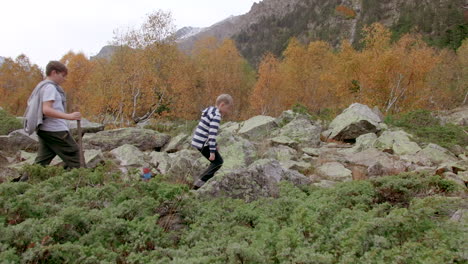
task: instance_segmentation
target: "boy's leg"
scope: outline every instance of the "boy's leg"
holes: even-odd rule
[[[38,135],[44,140],[48,147],[53,153],[57,155],[63,160],[65,164],[65,168],[79,168],[80,166],[79,149],[77,144],[69,132],[67,131],[52,132],[46,131],[38,131]]]
[[[47,139],[47,137],[43,137],[43,135],[41,131],[37,131],[37,133],[39,141],[39,145],[38,154],[36,158],[35,159],[34,164],[39,164],[43,166],[45,166],[49,165],[56,155],[48,146],[50,144]]]
[[[221,156],[218,151],[215,151],[215,158],[212,162],[211,160],[208,168],[201,174],[200,179],[204,182],[205,182],[212,178],[216,172],[220,169],[223,163],[223,160]],[[209,147],[204,147],[201,151],[202,154],[208,159],[210,155]]]

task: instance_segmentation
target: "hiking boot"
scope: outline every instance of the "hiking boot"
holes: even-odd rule
[[[205,183],[205,181],[203,181],[200,179],[196,181],[193,184],[192,188],[193,190],[197,190],[202,187]]]

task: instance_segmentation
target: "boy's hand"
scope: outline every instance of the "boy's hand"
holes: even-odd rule
[[[74,113],[70,113],[69,116],[69,120],[81,120],[81,113],[79,112],[72,112]]]
[[[215,153],[210,153],[210,155],[209,160],[212,161],[215,159]]]

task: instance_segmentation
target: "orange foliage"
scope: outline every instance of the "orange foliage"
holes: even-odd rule
[[[236,110],[233,114],[234,119],[246,118],[250,115],[262,114],[276,116],[299,102],[315,113],[325,108],[338,109],[346,107],[355,102],[379,107],[384,112],[400,112],[421,108],[434,109],[449,108],[465,103],[468,99],[468,40],[456,51],[440,51],[428,46],[418,35],[405,35],[393,44],[390,40],[391,31],[378,23],[363,29],[363,49],[357,50],[347,41],[342,42],[340,48],[335,50],[327,43],[320,41],[313,42],[306,45],[293,38],[280,59],[270,54],[265,55],[259,66],[257,80],[254,71],[240,54],[232,40],[218,41],[213,38],[201,39],[190,56],[179,50],[174,42],[153,40],[165,35],[165,31],[145,27],[140,33],[134,31],[120,39],[120,43],[112,58],[89,61],[83,54],[70,52],[61,59],[70,68],[67,81],[64,85],[72,111],[79,109],[85,117],[117,127],[131,125],[145,118],[166,115],[177,118],[196,119],[203,108],[214,103],[216,97],[223,92],[233,95]],[[17,115],[23,114],[28,96],[37,83],[42,79],[41,70],[22,54],[14,61],[8,58],[0,69],[0,106]],[[156,26],[165,21],[165,15],[157,20],[158,12],[146,24]]]
[[[346,17],[347,18],[351,19],[356,17],[356,12],[350,8],[343,5],[338,5],[335,10],[340,14]]]
[[[89,101],[89,96],[93,96],[85,89],[88,85],[89,79],[93,71],[94,67],[94,63],[88,60],[83,53],[76,54],[71,51],[62,57],[61,62],[67,66],[68,70],[68,74],[66,80],[66,82],[62,85],[67,94],[67,103],[68,111],[83,111],[81,108],[85,107],[85,102]]]
[[[208,105],[213,105],[217,96],[223,93],[228,93],[233,97],[235,105],[232,117],[239,118],[242,114],[248,110],[248,97],[255,81],[254,71],[250,67],[247,62],[239,53],[233,41],[229,39],[219,43],[215,38],[209,38],[200,41],[196,46],[193,56],[198,71],[199,81],[198,91],[199,101],[194,102],[199,108],[199,110]]]
[[[9,112],[15,115],[21,116],[24,112],[27,104],[27,100],[30,94],[35,87],[43,78],[42,72],[38,66],[31,64],[28,57],[24,55],[20,55],[14,60],[7,58],[0,68],[0,105]]]
[[[253,115],[270,115],[275,116],[282,112],[283,107],[280,102],[283,97],[279,94],[282,90],[281,83],[281,77],[279,73],[279,60],[274,57],[270,52],[263,59],[259,67],[259,76],[250,98],[250,105]]]

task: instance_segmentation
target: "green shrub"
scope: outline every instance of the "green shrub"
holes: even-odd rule
[[[468,135],[464,132],[467,128],[462,127],[451,124],[449,124],[442,126],[437,118],[432,115],[430,111],[424,110],[418,110],[397,116],[392,116],[390,115],[385,118],[385,122],[390,125],[403,128],[408,132],[416,136],[418,142],[435,143],[444,147],[449,148],[455,145],[459,145],[463,147],[468,146]]]
[[[434,175],[408,173],[366,181],[345,182],[328,189],[305,186],[298,188],[288,182],[280,183],[278,197],[261,199],[250,203],[238,199],[206,197],[188,194],[186,186],[168,183],[164,177],[158,176],[148,181],[122,181],[104,166],[95,170],[85,169],[59,172],[49,168],[30,168],[38,180],[25,182],[0,184],[0,257],[4,263],[328,263],[462,263],[468,261],[463,249],[467,242],[462,224],[449,220],[452,214],[463,206],[463,198],[450,197],[457,190],[452,183]]]
[[[0,135],[7,135],[13,131],[17,130],[22,128],[23,126],[20,120],[19,120],[14,116],[10,115],[9,113],[2,109],[0,109]]]

